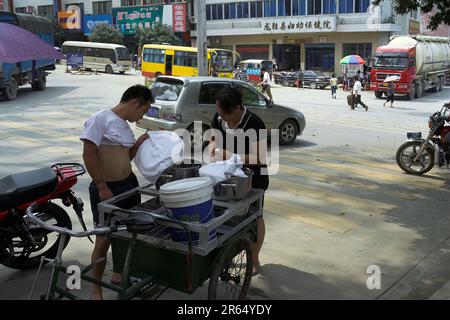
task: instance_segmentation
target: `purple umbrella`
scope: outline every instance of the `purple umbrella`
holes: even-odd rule
[[[65,57],[51,46],[51,45],[44,41],[34,34],[24,29],[11,24],[0,22],[0,62],[10,63],[14,63],[22,61],[49,59],[62,59]]]

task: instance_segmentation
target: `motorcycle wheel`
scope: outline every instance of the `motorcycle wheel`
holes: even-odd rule
[[[396,154],[396,160],[398,165],[405,173],[410,174],[421,175],[426,173],[432,169],[434,165],[434,151],[431,147],[427,147],[418,161],[414,162],[413,160],[420,148],[423,142],[421,141],[408,141],[400,146]]]
[[[58,250],[60,235],[42,228],[36,227],[29,224],[30,231],[32,234],[35,240],[40,240],[41,244],[37,247],[31,248],[27,243],[25,237],[15,238],[12,240],[21,242],[26,246],[20,251],[15,251],[14,248],[0,248],[0,263],[10,268],[22,270],[37,267],[39,264],[42,256],[51,259],[55,258]],[[46,223],[54,222],[51,224],[68,229],[72,229],[72,224],[69,216],[65,210],[56,204],[49,202],[37,208],[37,216]],[[71,237],[67,237],[64,246],[65,249]],[[24,252],[26,248],[29,252]],[[28,222],[26,218],[24,219]]]

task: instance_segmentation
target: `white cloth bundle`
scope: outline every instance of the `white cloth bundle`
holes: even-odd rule
[[[134,161],[138,169],[144,178],[151,183],[155,183],[163,171],[175,163],[179,163],[183,160],[184,146],[183,140],[176,134],[170,131],[153,131],[148,132],[149,138],[145,140],[138,150],[136,155]]]
[[[233,154],[228,160],[224,161],[219,161],[206,165],[202,166],[199,170],[199,176],[207,176],[213,179],[214,184],[226,180],[229,176],[233,176],[246,177],[245,173],[241,170],[243,164],[239,155]]]

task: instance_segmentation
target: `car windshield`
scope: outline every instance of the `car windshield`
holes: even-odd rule
[[[151,90],[156,100],[169,101],[177,101],[180,95],[183,88],[183,82],[179,80],[173,79],[162,79],[155,82],[151,88]]]
[[[127,48],[116,48],[116,52],[118,60],[121,61],[129,61],[130,59],[130,54]]]
[[[373,66],[376,68],[397,69],[406,69],[408,65],[408,58],[406,57],[392,57],[376,56],[374,60],[374,62]]]
[[[212,54],[212,64],[214,65],[216,70],[220,72],[229,72],[233,71],[232,53],[231,51],[223,50],[215,50]]]

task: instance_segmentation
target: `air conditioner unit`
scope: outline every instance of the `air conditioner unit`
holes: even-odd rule
[[[195,16],[191,16],[189,19],[190,23],[195,24],[197,23],[197,20]]]

